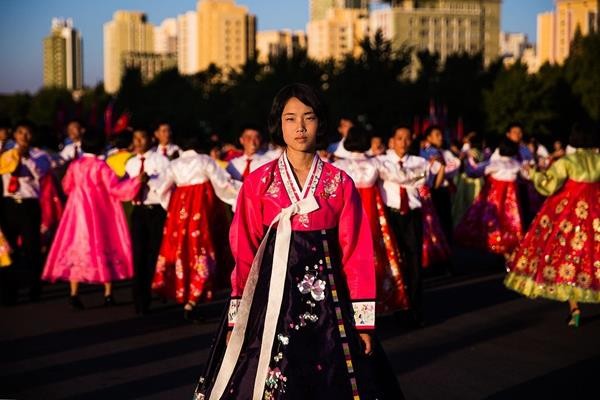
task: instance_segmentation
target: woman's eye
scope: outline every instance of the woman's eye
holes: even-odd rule
[[[287,117],[286,116],[285,121],[292,122],[294,120],[293,117]]]

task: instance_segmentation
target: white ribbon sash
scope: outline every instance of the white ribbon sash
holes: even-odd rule
[[[258,366],[254,385],[253,400],[261,400],[263,395],[265,382],[267,377],[273,342],[282,302],[292,230],[291,225],[291,217],[296,214],[307,214],[318,209],[319,206],[312,192],[307,197],[281,210],[279,214],[274,218],[262,240],[252,264],[244,289],[233,330],[220,368],[210,396],[210,400],[219,400],[222,396],[230,379],[238,359],[244,340],[250,310],[266,245],[271,230],[274,224],[279,223],[277,227],[268,299],[261,344]]]

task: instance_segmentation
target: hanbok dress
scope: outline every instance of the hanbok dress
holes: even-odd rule
[[[385,205],[382,199],[378,183],[380,171],[380,161],[375,158],[370,158],[362,153],[351,152],[346,159],[339,159],[332,164],[347,173],[353,181],[357,189],[371,229],[375,261],[375,267],[377,287],[377,313],[385,313],[408,309],[409,305],[402,269],[402,261],[396,238],[387,220]]]
[[[166,298],[172,299],[179,303],[199,302],[203,295],[209,295],[214,288],[219,268],[223,274],[228,274],[232,267],[232,262],[222,261],[218,266],[218,260],[226,260],[226,248],[227,235],[224,222],[224,202],[234,205],[239,189],[240,183],[234,180],[208,156],[192,150],[181,152],[179,157],[171,162],[162,180],[155,189],[163,198],[163,205],[167,211],[163,236],[152,285],[153,291]]]
[[[518,245],[523,236],[521,208],[519,201],[518,187],[516,181],[522,170],[521,163],[516,159],[504,156],[500,156],[476,165],[467,164],[467,170],[470,176],[478,176],[485,175],[486,179],[484,186],[475,201],[467,211],[455,229],[454,236],[456,243],[462,246],[481,249],[497,254],[511,253]]]
[[[105,161],[92,154],[85,154],[71,162],[62,181],[63,190],[68,197],[64,212],[48,255],[42,277],[45,281],[74,281],[88,283],[99,284],[132,278],[133,269],[130,236],[126,220],[120,202],[133,199],[139,190],[142,182],[138,179],[128,179],[120,180]]]
[[[600,303],[600,155],[596,149],[577,149],[574,153],[567,155],[553,163],[546,172],[533,172],[532,181],[539,192],[548,197],[516,251],[513,259],[507,265],[509,272],[505,280],[505,286],[531,298],[541,297],[561,301],[573,300],[586,303]]]
[[[229,323],[233,328],[228,345],[224,347],[226,330],[222,328],[209,357],[208,367],[195,395],[196,399],[372,399],[403,399],[402,392],[377,340],[373,337],[374,355],[363,355],[359,332],[373,332],[375,321],[376,282],[372,241],[368,219],[362,207],[360,196],[348,175],[315,155],[307,180],[302,187],[297,184],[285,152],[280,158],[266,164],[247,176],[240,192],[230,234],[230,240],[236,264],[232,277],[232,295],[228,314],[222,325]]]
[[[452,198],[452,208],[451,210],[454,227],[459,223],[466,212],[479,194],[484,183],[484,179],[480,177],[469,177],[463,167],[463,170],[459,173],[455,179],[456,190]],[[483,161],[483,153],[476,149],[471,149],[472,157],[476,163]],[[468,157],[464,161],[464,166],[468,161]]]

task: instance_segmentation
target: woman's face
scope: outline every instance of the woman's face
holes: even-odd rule
[[[319,123],[318,119],[312,107],[305,104],[295,97],[291,97],[287,102],[283,110],[281,118],[281,124],[284,140],[289,149],[301,152],[314,152],[316,147],[317,132]]]

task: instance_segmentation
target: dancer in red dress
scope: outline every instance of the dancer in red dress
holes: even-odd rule
[[[467,172],[472,176],[486,175],[486,181],[482,190],[455,229],[455,239],[457,244],[467,247],[473,247],[504,255],[508,258],[523,237],[522,220],[516,179],[522,171],[522,165],[516,158],[518,151],[518,144],[506,138],[500,143],[498,156],[488,161],[473,166],[470,161],[467,165]]]
[[[570,307],[569,326],[579,327],[580,314],[577,302],[600,303],[600,171],[599,134],[597,129],[575,126],[569,144],[577,150],[554,162],[546,172],[535,171],[531,173],[532,181],[539,192],[548,197],[508,266],[509,272],[504,283],[507,287],[531,298],[541,297],[561,301],[568,301]]]
[[[347,158],[335,160],[334,165],[348,174],[354,182],[358,190],[365,211],[370,224],[374,247],[376,279],[377,283],[377,313],[384,313],[408,309],[409,304],[402,271],[401,258],[396,238],[388,222],[384,203],[377,185],[382,164],[375,158],[369,158],[364,154],[369,148],[369,138],[367,132],[357,126],[353,126],[349,130],[344,140],[343,146],[347,153]]]
[[[183,151],[177,160],[172,161],[165,175],[165,180],[157,190],[166,199],[174,188],[168,204],[164,233],[152,286],[154,291],[167,298],[171,298],[181,304],[185,304],[184,310],[187,318],[204,294],[207,301],[212,297],[211,286],[216,270],[217,250],[225,238],[218,238],[220,219],[224,212],[223,205],[216,197],[229,204],[234,204],[240,186],[239,182],[235,181],[208,156],[197,152],[200,146],[199,140],[194,136],[182,140]]]

